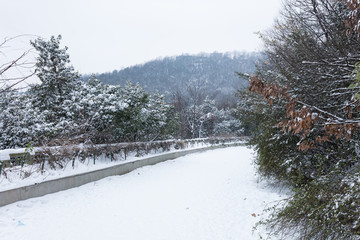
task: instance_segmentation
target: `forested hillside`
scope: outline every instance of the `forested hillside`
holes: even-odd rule
[[[192,55],[184,55],[151,61],[144,64],[126,68],[121,70],[115,70],[110,73],[97,74],[96,77],[105,84],[118,85],[124,85],[128,81],[134,83],[139,83],[146,90],[151,92],[158,91],[162,93],[168,92],[167,99],[170,99],[171,95],[178,92],[183,94],[190,88],[197,87],[201,87],[203,94],[221,104],[235,103],[234,92],[239,89],[248,86],[248,82],[239,79],[235,72],[252,73],[255,69],[255,63],[262,54],[256,53],[242,53],[236,52],[225,54],[219,53]],[[89,76],[84,76],[85,81]]]
[[[238,100],[236,94],[239,89],[243,89],[249,85],[248,81],[238,77],[237,72],[252,74],[255,70],[255,64],[262,57],[262,53],[242,53],[234,52],[232,53],[218,53],[195,55],[185,55],[174,57],[169,57],[162,59],[151,61],[142,65],[138,65],[109,73],[98,74],[93,76],[104,83],[119,86],[124,86],[129,82],[143,86],[146,91],[164,93],[165,101],[172,105],[179,124],[175,136],[183,138],[191,138],[224,135],[238,135],[244,132],[237,115],[236,108]],[[85,82],[91,77],[88,74],[82,78]]]

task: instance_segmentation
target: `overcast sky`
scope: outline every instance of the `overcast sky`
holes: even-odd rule
[[[252,51],[261,50],[261,43],[255,32],[263,31],[271,27],[281,7],[281,0],[62,0],[58,1],[50,0],[0,0],[1,12],[0,17],[1,23],[0,42],[6,38],[24,34],[30,34],[47,38],[53,35],[61,34],[63,38],[62,44],[68,47],[71,61],[76,70],[83,73],[110,71],[152,60],[159,57],[179,55],[183,53],[195,54],[203,52]],[[30,37],[26,37],[14,44],[17,50],[25,50],[30,48],[28,42]]]

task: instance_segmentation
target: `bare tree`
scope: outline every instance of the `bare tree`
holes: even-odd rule
[[[17,87],[35,74],[35,70],[34,67],[35,63],[30,61],[28,58],[31,52],[31,49],[24,51],[16,56],[13,60],[6,61],[7,56],[6,49],[10,47],[7,45],[16,39],[30,35],[21,35],[16,37],[8,38],[4,39],[0,44],[0,55],[4,57],[5,60],[0,61],[0,94],[11,91]]]

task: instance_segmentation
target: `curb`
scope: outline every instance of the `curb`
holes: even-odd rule
[[[85,184],[99,180],[110,176],[121,175],[128,173],[138,168],[155,164],[187,155],[188,154],[221,148],[237,146],[243,146],[245,143],[231,143],[233,144],[220,145],[200,148],[168,153],[139,160],[123,163],[106,168],[56,179],[33,184],[33,185],[26,186],[8,190],[0,192],[0,207],[19,201],[41,196],[81,186]]]

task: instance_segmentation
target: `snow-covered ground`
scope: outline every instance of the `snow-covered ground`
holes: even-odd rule
[[[76,160],[74,166],[72,166],[72,160],[66,160],[63,167],[56,166],[56,169],[51,168],[49,164],[46,164],[44,170],[41,170],[40,164],[20,166],[15,166],[11,168],[6,168],[6,177],[0,174],[0,191],[4,191],[16,188],[35,184],[50,180],[58,179],[64,177],[83,173],[101,169],[108,168],[113,166],[154,156],[156,156],[173,152],[185,151],[191,149],[195,149],[212,146],[210,145],[212,144],[199,142],[199,143],[190,144],[187,149],[176,149],[173,147],[168,151],[162,152],[159,150],[156,152],[152,151],[142,156],[136,156],[136,152],[129,152],[125,161],[124,155],[114,155],[117,160],[112,162],[109,157],[107,157],[103,154],[96,158],[96,164],[93,163],[93,158],[89,157],[83,161]],[[9,149],[5,150],[0,150],[0,159],[10,159],[9,153],[20,153],[24,152],[24,149]]]
[[[233,239],[244,240],[259,239],[259,232],[252,232],[254,224],[265,216],[263,209],[272,205],[276,201],[284,197],[275,189],[270,188],[265,182],[258,182],[252,162],[253,151],[245,147],[232,147],[188,155],[180,158],[155,165],[141,168],[125,175],[111,177],[76,188],[0,207],[0,239],[5,240],[58,240],[77,240],[81,239],[92,240],[104,239],[145,240],[193,240],[216,240]],[[262,236],[267,236],[263,231]]]

